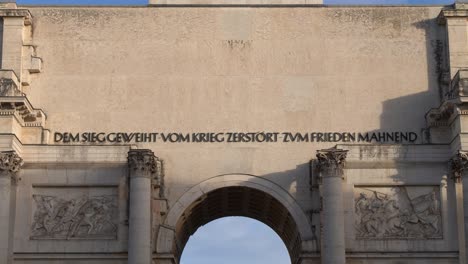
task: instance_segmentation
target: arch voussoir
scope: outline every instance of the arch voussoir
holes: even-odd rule
[[[264,178],[251,175],[239,174],[231,174],[213,177],[194,186],[182,195],[171,207],[157,237],[156,245],[157,253],[171,253],[178,259],[188,239],[199,227],[215,219],[227,216],[244,216],[258,220],[270,226],[283,240],[290,253],[293,264],[300,258],[301,252],[310,250],[310,241],[314,236],[307,216],[291,195],[280,186],[273,182]],[[270,207],[265,210],[265,206]]]

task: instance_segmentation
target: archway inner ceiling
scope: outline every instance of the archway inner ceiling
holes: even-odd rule
[[[287,247],[292,263],[295,263],[299,256],[301,249],[301,239],[295,222],[291,215],[285,207],[272,196],[264,192],[252,188],[244,187],[225,187],[210,192],[200,198],[196,201],[186,210],[177,224],[176,229],[176,252],[179,259],[186,244],[191,235],[195,233],[198,228],[216,219],[231,216],[242,216],[252,218],[264,223],[273,229],[281,238]]]

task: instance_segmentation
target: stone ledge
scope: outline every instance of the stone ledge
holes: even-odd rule
[[[219,5],[224,6],[266,6],[289,5],[322,5],[324,1],[320,0],[149,0],[149,4],[150,6],[154,5],[159,6],[157,5],[169,6],[173,5],[192,6]]]
[[[385,145],[354,145],[338,144],[337,148],[348,150],[348,153],[346,161],[348,165],[352,163],[370,164],[374,163],[381,164],[387,163],[392,164],[395,162],[420,162],[422,163],[427,162],[431,163],[438,162],[448,162],[452,155],[450,145],[393,145],[389,144]]]
[[[31,25],[32,21],[32,16],[29,10],[27,9],[4,9],[0,8],[0,17],[24,17],[25,19],[24,23],[26,24],[24,25]]]
[[[34,253],[24,252],[26,253],[14,253],[14,260],[70,260],[70,259],[74,260],[78,259],[79,260],[88,260],[93,259],[106,260],[123,259],[127,259],[127,254],[123,253],[93,253],[91,252],[81,253]]]
[[[127,154],[131,147],[127,145],[111,146],[98,146],[60,145],[61,146],[53,145],[23,145],[20,154],[27,164],[55,164],[59,163],[64,164],[87,164],[92,163],[97,164],[101,163],[108,164],[127,164]]]
[[[17,119],[21,126],[26,127],[45,127],[46,116],[44,112],[40,109],[35,109],[31,104],[28,99],[24,96],[0,96],[0,116],[13,116]]]
[[[453,9],[449,9],[443,10],[441,11],[437,18],[437,22],[441,25],[447,24],[446,23],[446,19],[449,18],[466,18],[468,17],[468,13],[467,4],[459,5],[461,4],[456,4]]]

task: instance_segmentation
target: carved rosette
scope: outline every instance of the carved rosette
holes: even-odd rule
[[[128,153],[128,164],[130,171],[130,175],[133,177],[146,177],[150,178],[152,174],[157,172],[158,166],[157,168],[156,158],[154,154],[151,150],[144,149],[142,150],[130,150]]]
[[[343,177],[343,171],[345,166],[345,162],[348,150],[336,149],[325,149],[323,150],[318,150],[316,156],[318,160],[318,168],[323,176],[328,177]]]
[[[460,151],[449,161],[450,168],[452,171],[455,182],[459,183],[462,181],[463,173],[466,168],[468,168],[468,153],[464,151]]]
[[[17,180],[16,175],[19,171],[24,163],[22,158],[13,151],[7,151],[5,152],[0,152],[0,174],[9,175],[13,180]]]

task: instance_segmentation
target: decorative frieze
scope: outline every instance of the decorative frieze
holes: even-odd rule
[[[354,189],[355,213],[355,230],[357,239],[442,239],[443,232],[442,227],[440,201],[440,191],[439,186],[395,186],[391,187],[358,187]]]
[[[114,188],[101,188],[106,189],[102,194],[90,195],[88,193],[99,192],[100,187],[93,190],[82,191],[85,188],[77,188],[68,187],[64,188],[42,188],[47,190],[41,194],[34,194],[32,197],[34,201],[34,212],[31,230],[31,239],[116,239],[118,227],[118,214],[117,195],[110,193],[109,189]]]
[[[343,177],[343,171],[348,150],[337,149],[331,148],[333,149],[328,149],[318,150],[316,155],[318,162],[318,168],[323,176],[328,177],[332,177],[334,176],[339,177]]]

